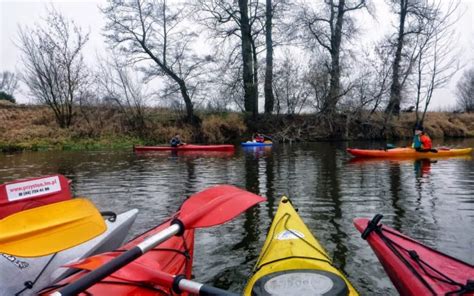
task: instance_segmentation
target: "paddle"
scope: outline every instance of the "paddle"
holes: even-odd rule
[[[19,212],[6,217],[0,221],[0,252],[15,256],[26,257],[36,257],[43,256],[73,247],[85,241],[92,239],[105,231],[106,227],[104,220],[94,205],[86,199],[80,198],[69,200],[51,204]]]
[[[187,229],[202,228],[222,224],[230,220],[249,208],[254,205],[265,200],[265,198],[229,185],[221,185],[207,189],[192,196],[187,199],[168,227],[146,239],[136,246],[128,250],[119,256],[82,277],[78,280],[64,287],[51,295],[75,295],[85,290],[102,279],[126,265],[169,238],[175,235],[181,235]],[[167,284],[171,283],[175,290],[183,290],[202,295],[219,295],[222,291],[218,292],[204,285],[199,286],[190,281],[178,276],[171,276],[160,280]]]
[[[159,283],[164,287],[171,289],[176,293],[180,294],[183,290],[194,294],[205,295],[238,295],[233,293],[211,286],[188,280],[182,275],[175,276],[171,274],[161,271],[157,268],[151,268],[148,266],[135,261],[133,261],[127,265],[127,270],[120,269],[113,273],[114,279],[118,279],[126,281],[136,282]],[[77,263],[73,263],[68,267],[91,271],[92,271],[116,258],[117,254],[109,253],[87,258]]]
[[[273,138],[267,135],[263,134],[260,134],[264,137],[267,138],[273,142],[274,141]]]

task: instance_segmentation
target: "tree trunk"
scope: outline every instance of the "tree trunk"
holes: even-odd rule
[[[330,82],[330,87],[328,96],[324,102],[322,110],[324,114],[332,114],[336,111],[336,107],[340,92],[340,51],[342,36],[342,32],[344,13],[345,0],[339,0],[337,8],[336,22],[335,26],[331,35],[331,59]]]
[[[393,63],[392,83],[390,91],[390,98],[389,103],[385,111],[388,115],[389,114],[399,115],[400,111],[401,98],[401,94],[400,73],[400,66],[402,51],[404,43],[404,29],[405,21],[407,13],[407,5],[408,0],[400,0],[400,16],[398,37],[397,42],[397,46]]]
[[[253,62],[251,39],[251,31],[249,19],[248,14],[248,0],[239,0],[240,15],[241,27],[242,49],[243,71],[244,93],[244,107],[246,112],[251,112],[254,116],[258,110],[255,110],[257,99],[257,95],[254,83]]]
[[[189,96],[188,91],[186,85],[184,81],[180,79],[178,82],[180,88],[181,94],[185,102],[186,109],[187,119],[190,123],[197,123],[196,119],[197,120],[198,120],[194,115],[193,109],[193,105],[190,97]]]
[[[258,112],[258,92],[259,94],[258,87],[258,74],[257,76],[258,70],[258,64],[257,49],[255,44],[255,40],[252,38],[250,39],[252,47],[253,68],[253,93],[255,94],[255,98],[253,101],[253,110],[252,114],[254,118],[257,116]]]
[[[266,34],[265,36],[266,40],[266,66],[264,87],[265,101],[264,112],[267,114],[271,114],[273,110],[274,105],[273,82],[273,52],[272,29],[272,19],[273,15],[272,6],[272,0],[266,0],[266,24],[265,22]]]

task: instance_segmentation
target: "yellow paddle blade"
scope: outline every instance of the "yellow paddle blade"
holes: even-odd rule
[[[70,200],[51,204],[19,212],[0,220],[0,253],[4,253],[16,256],[27,257],[36,257],[43,256],[76,246],[101,234],[106,230],[106,225],[100,213],[96,208],[89,200],[80,198]]]

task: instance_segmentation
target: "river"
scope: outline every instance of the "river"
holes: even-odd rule
[[[472,264],[474,263],[474,234],[473,230],[474,204],[474,161],[470,158],[452,158],[435,160],[371,161],[355,162],[345,151],[346,147],[383,148],[384,142],[324,142],[301,144],[282,144],[263,149],[237,149],[235,154],[193,154],[173,155],[169,153],[146,153],[136,154],[130,151],[53,151],[0,154],[0,182],[29,177],[60,173],[71,179],[74,194],[91,198],[101,210],[123,211],[135,207],[141,211],[130,235],[136,235],[156,225],[175,212],[186,197],[214,184],[232,184],[267,197],[267,201],[241,215],[229,223],[213,228],[198,230],[196,234],[194,273],[196,280],[237,291],[242,290],[256,260],[281,196],[286,195],[290,197],[305,222],[333,258],[336,265],[342,269],[362,295],[398,295],[372,251],[353,226],[352,220],[357,217],[371,217],[378,212],[385,216],[382,222],[426,244]],[[474,147],[474,138],[465,140],[434,141],[435,145]]]

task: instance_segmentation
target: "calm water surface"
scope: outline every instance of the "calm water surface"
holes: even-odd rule
[[[375,142],[336,142],[289,145],[280,145],[266,149],[237,150],[233,155],[214,154],[205,156],[197,154],[173,155],[166,153],[135,154],[127,151],[63,152],[31,152],[15,154],[0,154],[0,182],[48,174],[61,173],[72,179],[74,195],[90,197],[100,209],[120,212],[136,207],[141,211],[132,231],[132,236],[156,225],[175,212],[184,198],[214,184],[232,184],[267,197],[268,201],[248,211],[229,223],[215,228],[199,230],[196,236],[194,274],[197,280],[238,291],[242,290],[256,260],[281,196],[288,195],[299,209],[300,215],[334,259],[336,265],[345,271],[349,278],[362,295],[396,295],[397,293],[371,250],[352,225],[354,217],[371,217],[378,212],[385,215],[383,222],[433,247],[473,264],[474,260],[474,234],[473,230],[474,212],[474,161],[470,158],[455,158],[434,160],[376,161],[354,162],[344,149],[348,147],[381,148],[385,143]],[[474,139],[434,143],[440,145],[474,147]]]

